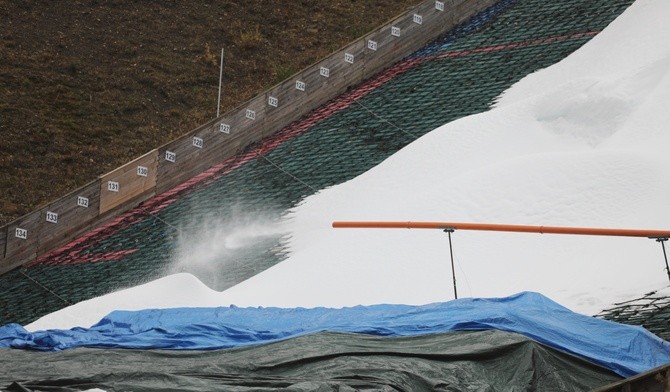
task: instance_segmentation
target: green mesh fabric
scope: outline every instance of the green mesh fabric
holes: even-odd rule
[[[597,317],[625,324],[642,326],[651,332],[666,340],[670,340],[670,297],[656,292],[650,292],[643,297],[616,304],[612,308],[602,311]]]
[[[526,75],[560,61],[604,28],[631,4],[633,0],[567,0],[552,2],[541,0],[503,0],[410,56],[400,64],[415,61],[414,66],[359,98],[344,109],[318,121],[306,131],[291,138],[272,150],[210,180],[208,184],[182,192],[177,200],[152,215],[138,208],[131,223],[111,234],[95,236],[82,245],[79,255],[134,250],[118,260],[76,264],[76,255],[61,264],[38,264],[0,276],[0,324],[15,322],[24,324],[66,305],[155,279],[180,270],[192,272],[212,288],[222,290],[250,277],[286,258],[285,235],[269,233],[232,250],[212,268],[200,271],[196,266],[175,265],[176,244],[198,241],[198,233],[204,229],[224,230],[228,224],[254,224],[245,220],[246,216],[260,214],[269,220],[287,219],[286,211],[314,192],[349,180],[373,167],[418,137],[447,122],[488,110],[499,94]]]

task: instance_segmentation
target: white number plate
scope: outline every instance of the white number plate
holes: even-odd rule
[[[52,223],[57,223],[58,219],[58,214],[54,212],[47,211],[46,214],[46,221]]]
[[[77,204],[78,206],[88,208],[89,204],[89,199],[85,197],[81,196],[78,196],[77,200]]]
[[[138,166],[137,169],[137,174],[138,176],[147,177],[149,172],[149,169],[146,167],[142,166]]]
[[[176,162],[176,154],[175,152],[167,151],[165,153],[165,160],[171,162]]]
[[[28,233],[29,232],[25,229],[19,228],[17,227],[15,231],[15,236],[18,238],[23,239],[27,239]]]

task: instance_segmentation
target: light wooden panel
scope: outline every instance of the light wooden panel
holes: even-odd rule
[[[101,177],[100,190],[100,204],[99,209],[101,215],[122,204],[139,197],[154,193],[155,189],[157,172],[157,150],[154,150],[149,153]],[[147,169],[146,176],[138,175],[138,167],[142,167]],[[115,191],[110,190],[110,184],[117,183],[119,188]]]
[[[4,263],[0,268],[0,273],[5,272],[21,264],[34,260],[37,256],[38,243],[40,234],[42,211],[38,210],[31,213],[11,223],[7,226],[6,249],[6,253]]]
[[[94,220],[99,214],[100,179],[83,187],[51,204],[42,212],[40,234],[40,238],[38,244],[38,255],[45,254],[65,244],[71,239],[81,234],[89,226],[85,224]],[[47,220],[46,213],[51,213],[51,217],[57,213],[57,222]]]

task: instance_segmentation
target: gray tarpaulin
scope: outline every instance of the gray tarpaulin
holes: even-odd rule
[[[322,332],[266,344],[232,349],[205,351],[181,351],[80,348],[58,352],[44,352],[8,349],[0,350],[0,387],[15,390],[65,391],[98,388],[110,391],[159,391],[169,390],[192,391],[341,391],[364,390],[399,391],[583,391],[621,379],[612,372],[575,357],[547,347],[519,334],[490,330],[484,331],[453,332],[407,337],[383,337],[358,334]]]

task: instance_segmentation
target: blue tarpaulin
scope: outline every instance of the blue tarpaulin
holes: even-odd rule
[[[208,350],[266,343],[306,334],[323,331],[358,333],[382,336],[410,336],[462,330],[498,330],[519,333],[555,349],[581,357],[626,377],[630,376],[670,362],[670,344],[640,327],[628,326],[575,313],[537,293],[525,292],[510,297],[491,299],[463,299],[420,306],[398,305],[360,306],[340,309],[320,308],[240,308],[236,307],[159,309],[136,311],[114,311],[90,328],[29,332],[16,323],[0,327],[0,347],[55,351],[78,347],[192,350]]]

